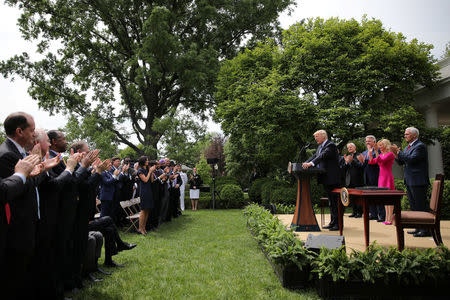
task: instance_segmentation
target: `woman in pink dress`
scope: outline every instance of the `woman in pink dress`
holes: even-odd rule
[[[380,168],[378,183],[378,187],[386,187],[391,190],[395,189],[394,183],[394,179],[392,171],[392,168],[395,158],[394,154],[390,151],[391,145],[390,141],[386,139],[383,139],[378,142],[374,148],[369,150],[369,164],[378,164]],[[385,205],[386,214],[386,218],[384,224],[388,225],[392,225],[393,213],[393,205]],[[372,159],[372,151],[375,151],[376,158]],[[381,151],[381,154],[378,153],[378,147]]]

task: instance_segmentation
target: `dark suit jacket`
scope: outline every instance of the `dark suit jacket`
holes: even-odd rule
[[[9,202],[10,200],[20,196],[23,191],[24,184],[22,180],[19,176],[11,176],[5,179],[1,179],[0,184],[0,270],[4,269],[3,268],[4,260],[6,245],[6,235],[8,227],[5,211],[5,204]]]
[[[318,151],[306,162],[313,162],[316,167],[320,164],[320,168],[324,168],[326,171],[325,173],[318,176],[318,182],[327,185],[338,185],[340,181],[339,178],[339,156],[337,148],[335,144],[328,139],[323,146],[319,155]]]
[[[41,223],[52,226],[58,224],[58,219],[59,211],[60,207],[59,202],[60,193],[63,188],[65,184],[72,182],[72,175],[67,171],[62,173],[58,176],[53,170],[49,170],[49,177],[40,184],[38,189],[39,191],[40,199]]]
[[[114,195],[116,187],[116,183],[117,181],[109,171],[104,171],[101,175],[100,193],[99,198],[102,201],[113,201],[114,199]]]
[[[355,153],[353,156],[353,161],[349,164],[345,164],[345,160],[343,157],[340,161],[340,166],[343,173],[343,184],[347,187],[359,187],[364,185],[364,168],[362,164],[358,161],[357,157],[360,153]]]
[[[363,165],[362,163],[362,167],[364,167],[364,184],[367,186],[378,186],[379,169],[379,165],[377,164],[369,164],[368,150],[367,150],[363,152],[362,153],[365,159]],[[374,159],[376,157],[375,153],[373,152],[372,154]]]
[[[406,147],[403,151],[399,151],[397,160],[400,165],[405,165],[404,174],[404,181],[406,185],[413,186],[420,186],[429,184],[428,168],[428,158],[426,145],[417,139],[410,148]]]
[[[40,178],[27,179],[22,192],[14,197],[10,197],[8,201],[11,213],[11,221],[7,228],[6,247],[21,253],[30,254],[34,253],[36,229],[36,224],[38,216],[37,211],[37,201],[35,188],[39,182],[43,177],[39,176]],[[0,146],[0,178],[6,178],[14,174],[15,165],[22,156],[13,142],[8,139]],[[2,213],[0,222],[4,224],[4,213]]]

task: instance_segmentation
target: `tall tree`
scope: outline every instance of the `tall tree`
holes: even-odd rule
[[[153,128],[156,132],[160,132],[162,137],[161,137],[159,145],[160,151],[158,152],[159,156],[169,157],[171,159],[189,166],[194,166],[198,161],[202,152],[210,138],[206,132],[206,128],[202,123],[185,113],[176,113],[174,110],[173,113],[155,122]]]
[[[432,86],[437,76],[438,68],[430,52],[433,46],[421,43],[414,39],[409,43],[401,33],[390,32],[383,27],[381,21],[364,17],[361,22],[354,20],[341,20],[335,17],[325,20],[318,18],[294,25],[285,32],[283,40],[283,61],[281,69],[283,74],[288,74],[290,89],[302,88],[304,92],[314,95],[319,111],[321,127],[329,129],[342,147],[347,141],[370,133],[379,136],[385,136],[388,130],[389,116],[397,117],[394,113],[413,104],[414,90],[419,85]]]
[[[225,149],[227,171],[231,174],[250,172],[256,167],[265,174],[276,168],[286,167],[289,160],[293,160],[301,146],[305,145],[311,138],[311,132],[317,127],[317,112],[311,96],[300,96],[300,89],[287,89],[285,76],[279,72],[282,55],[281,48],[272,40],[251,50],[246,50],[235,58],[224,62],[218,77],[216,97],[217,105],[215,117],[220,121],[225,134],[229,135],[229,140]]]
[[[235,173],[256,167],[265,174],[276,168],[285,168],[288,161],[296,158],[299,147],[311,141],[312,134],[319,128],[326,129],[332,138],[343,147],[347,141],[355,140],[369,134],[387,138],[399,142],[405,127],[416,126],[425,134],[421,137],[430,139],[432,130],[424,131],[425,123],[423,117],[412,107],[414,91],[417,85],[432,86],[436,77],[438,68],[430,52],[431,46],[414,40],[407,42],[402,34],[385,30],[380,21],[363,18],[361,22],[332,18],[328,20],[317,18],[295,24],[284,33],[281,44],[269,39],[250,50],[245,51],[234,58],[223,63],[218,78],[217,84],[215,117],[221,121],[224,132],[230,136],[226,149],[227,170]]]
[[[227,140],[224,136],[220,134],[216,134],[211,137],[209,146],[205,149],[203,154],[207,158],[217,158],[218,160],[217,166],[218,168],[217,170],[219,175],[220,175],[224,174],[225,170],[225,161],[224,146]]]
[[[38,41],[37,52],[42,55],[34,62],[26,52],[1,63],[0,70],[4,76],[19,76],[30,81],[29,93],[46,111],[75,114],[79,117],[88,116],[96,120],[100,128],[113,132],[118,140],[140,153],[155,152],[162,133],[153,130],[154,121],[162,118],[171,110],[181,106],[195,113],[203,113],[213,104],[212,95],[220,59],[233,57],[246,39],[250,44],[267,36],[274,36],[279,30],[278,15],[293,4],[294,0],[282,0],[236,1],[232,0],[210,1],[197,0],[183,1],[73,0],[29,0],[25,1],[7,0],[7,4],[19,6],[23,12],[18,22],[24,39]],[[134,134],[138,143],[133,143],[131,138]],[[142,150],[137,147],[139,143],[144,146]]]
[[[72,115],[69,118],[64,129],[60,129],[66,134],[66,140],[70,143],[82,140],[87,142],[91,150],[92,149],[100,149],[100,157],[103,159],[110,158],[118,154],[118,140],[112,132],[108,131],[103,131],[95,119],[90,116],[81,119],[81,120]]]

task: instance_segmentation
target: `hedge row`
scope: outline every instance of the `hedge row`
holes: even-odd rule
[[[266,204],[275,204],[294,205],[296,204],[297,190],[297,182],[293,185],[286,181],[282,181],[268,178],[259,178],[253,182],[249,190],[249,198],[251,202]],[[311,198],[313,205],[319,204],[320,198],[326,196],[322,185],[318,184],[314,178],[310,183],[311,185]]]
[[[412,250],[408,249],[401,252],[392,247],[387,250],[382,248],[374,243],[364,252],[353,251],[349,256],[342,248],[333,250],[322,248],[317,256],[303,247],[303,243],[296,238],[292,230],[286,230],[279,220],[268,211],[259,205],[253,204],[245,207],[244,214],[247,219],[247,225],[260,245],[276,263],[282,266],[295,265],[301,270],[307,270],[311,281],[326,278],[334,282],[347,282],[357,280],[371,284],[380,283],[386,286],[398,284],[404,287],[427,285],[433,284],[443,288],[442,284],[447,284],[450,279],[450,250],[443,245],[433,249],[416,249]],[[388,297],[390,292],[387,290],[382,293]]]

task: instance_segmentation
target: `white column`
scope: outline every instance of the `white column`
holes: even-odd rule
[[[435,145],[428,145],[427,149],[428,151],[429,175],[430,178],[434,178],[436,174],[443,173],[443,167],[442,150],[440,142],[434,139]],[[436,107],[432,105],[428,106],[425,112],[425,119],[427,127],[432,128],[438,128],[438,120]]]

